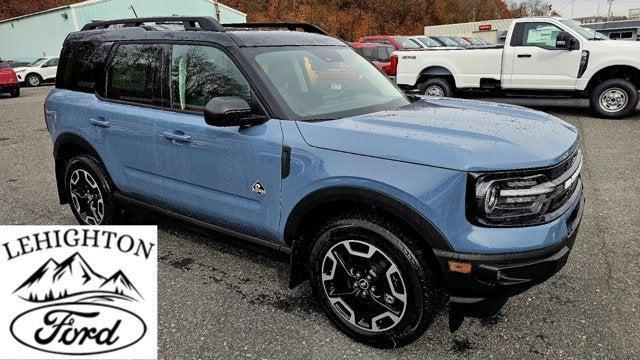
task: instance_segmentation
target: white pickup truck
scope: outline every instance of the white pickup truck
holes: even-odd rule
[[[613,41],[592,30],[581,27],[575,22],[560,18],[524,18],[513,21],[508,32],[504,47],[464,49],[400,51],[394,52],[396,59],[392,58],[391,64],[396,66],[396,80],[399,86],[407,91],[418,91],[423,94],[438,96],[452,96],[458,91],[481,89],[507,95],[515,94],[560,95],[589,98],[591,106],[601,117],[618,118],[628,116],[634,112],[638,104],[640,83],[640,43],[628,41]]]

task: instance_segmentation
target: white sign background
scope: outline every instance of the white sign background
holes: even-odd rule
[[[71,358],[94,359],[157,359],[157,226],[103,226],[93,227],[71,226],[0,226],[0,305],[2,309],[0,319],[0,359],[67,359]],[[67,302],[69,298],[43,303],[30,302],[19,297],[19,292],[14,293],[24,282],[50,259],[59,264],[77,252],[95,273],[109,279],[120,270],[135,288],[139,294],[138,301],[117,300],[113,302],[101,302],[125,310],[129,313],[123,313],[118,310],[102,312],[101,317],[94,325],[99,329],[107,323],[113,324],[115,318],[122,314],[123,324],[118,330],[120,344],[126,344],[125,339],[135,339],[141,335],[141,325],[131,313],[143,320],[146,326],[146,334],[136,343],[123,349],[96,355],[59,355],[30,348],[17,341],[12,334],[10,329],[12,321],[21,314],[33,309],[55,303]],[[13,256],[22,251],[18,238],[44,232],[58,230],[62,233],[69,229],[77,229],[82,239],[83,228],[92,232],[96,230],[115,232],[118,236],[127,234],[136,240],[136,246],[129,252],[120,251],[115,241],[111,241],[110,250],[102,246],[94,247],[92,242],[88,242],[91,246],[70,246],[63,243],[60,248],[55,247],[32,252],[9,259],[9,252]],[[23,334],[33,334],[33,330],[43,325],[42,313],[33,313],[23,318],[28,320],[16,321],[16,327],[23,326],[17,332]],[[135,255],[138,245],[139,238],[147,245],[152,244],[148,259],[141,250]],[[90,319],[78,319],[75,325],[82,324],[92,326]],[[30,249],[36,247],[32,237],[27,243]],[[94,280],[99,282],[104,279],[98,277]],[[128,248],[127,244],[123,243],[123,249]],[[93,341],[93,348],[99,346]],[[58,349],[65,344],[58,344]]]

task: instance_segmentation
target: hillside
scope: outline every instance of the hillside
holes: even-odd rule
[[[354,40],[363,35],[376,34],[422,34],[424,25],[453,23],[511,17],[511,13],[504,0],[334,0],[266,0],[262,1],[244,0],[227,0],[223,3],[248,14],[248,21],[277,21],[310,22],[320,26],[334,35],[347,40]],[[4,0],[0,10],[0,20],[44,10],[77,2],[72,0]]]

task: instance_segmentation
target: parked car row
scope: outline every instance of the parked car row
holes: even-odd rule
[[[10,72],[16,76],[18,85],[23,84],[27,86],[38,86],[45,82],[51,82],[55,80],[59,61],[58,57],[49,56],[39,58],[31,62],[24,62],[8,60],[0,60],[0,68],[5,69],[3,72],[7,77],[4,81],[8,81]],[[13,89],[13,85],[10,86],[5,84],[0,83],[4,89]],[[16,95],[11,91],[11,95],[18,96],[19,94],[19,89]]]

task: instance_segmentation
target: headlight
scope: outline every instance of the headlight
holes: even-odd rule
[[[549,214],[559,210],[570,198],[577,186],[581,186],[579,179],[582,163],[581,151],[577,151],[573,156],[552,168],[511,173],[471,173],[469,179],[468,203],[467,210],[468,216],[472,223],[484,226],[504,226],[531,225],[550,221]]]

